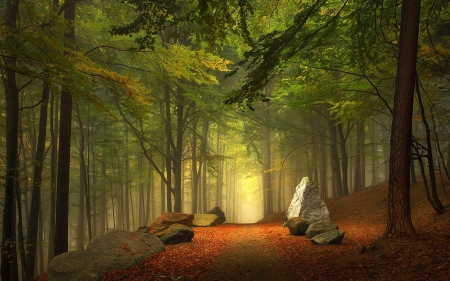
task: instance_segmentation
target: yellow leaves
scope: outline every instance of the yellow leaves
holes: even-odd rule
[[[218,84],[216,77],[209,71],[227,71],[229,70],[227,66],[230,62],[227,60],[220,58],[202,50],[192,51],[189,47],[181,45],[175,44],[165,49],[157,50],[159,57],[159,62],[162,66],[167,74],[172,78],[181,79],[199,84]]]

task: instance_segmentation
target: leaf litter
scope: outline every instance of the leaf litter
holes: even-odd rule
[[[280,257],[292,272],[296,274],[299,280],[373,280],[448,280],[450,273],[450,210],[441,215],[436,215],[424,196],[423,186],[420,182],[411,188],[411,202],[412,220],[417,232],[417,237],[397,239],[380,239],[386,227],[388,189],[387,184],[365,189],[364,191],[341,198],[326,199],[331,218],[346,233],[342,245],[316,245],[303,236],[290,235],[288,229],[282,226],[282,220],[268,221],[259,224],[261,238],[268,242],[264,247],[275,247]],[[166,251],[155,254],[145,259],[138,265],[126,270],[115,270],[103,274],[101,280],[203,280],[219,255],[232,243],[231,239],[239,239],[239,235],[230,235],[241,230],[247,226],[234,224],[224,224],[212,227],[194,228],[195,235],[192,242],[166,246]],[[450,201],[448,196],[441,194],[441,199],[445,205]],[[255,258],[258,258],[258,252],[265,249],[254,249]],[[232,280],[226,275],[221,280]],[[38,280],[46,280],[45,274]],[[438,191],[443,194],[443,187]]]

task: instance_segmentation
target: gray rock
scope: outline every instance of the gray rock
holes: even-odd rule
[[[308,228],[310,224],[308,221],[301,217],[296,217],[288,220],[286,224],[289,230],[290,234],[295,235],[305,235]]]
[[[326,205],[319,195],[318,190],[313,181],[308,177],[304,177],[301,182],[296,188],[295,193],[288,209],[286,216],[287,220],[293,217],[303,217],[310,223],[322,220],[323,221],[330,221],[329,212]]]
[[[191,241],[194,236],[194,232],[192,228],[184,225],[178,224],[172,224],[168,226],[166,225],[152,225],[154,232],[150,231],[150,233],[154,235],[160,239],[163,244],[176,244]]]
[[[214,214],[218,216],[218,219],[217,224],[221,224],[225,222],[226,220],[225,214],[221,209],[221,208],[217,206],[206,213],[208,214]]]
[[[337,224],[331,222],[325,221],[319,221],[311,224],[310,225],[306,231],[306,238],[308,238],[310,239],[314,237],[319,234],[327,232],[331,230],[335,230],[339,229],[337,225]]]
[[[82,281],[100,280],[101,274],[108,271],[126,269],[139,264],[145,258],[157,252],[165,251],[164,246],[157,237],[144,233],[121,230],[112,230],[107,233],[96,237],[91,241],[86,250],[82,251],[76,251],[62,254],[53,258],[49,267],[49,275],[48,280],[53,281],[78,280]]]
[[[311,239],[312,242],[316,244],[326,245],[333,244],[341,244],[345,235],[345,232],[341,230],[331,230],[324,233],[319,234],[315,236]]]
[[[194,218],[192,222],[192,225],[195,226],[213,226],[217,224],[219,219],[217,215],[213,214],[194,214]]]

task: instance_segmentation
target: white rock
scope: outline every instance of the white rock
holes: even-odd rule
[[[322,220],[323,221],[330,221],[329,212],[325,203],[320,197],[316,186],[314,182],[308,177],[304,177],[301,182],[296,188],[293,198],[289,207],[286,215],[287,219],[295,217],[303,217],[310,223]]]

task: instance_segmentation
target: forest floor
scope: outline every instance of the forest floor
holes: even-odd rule
[[[345,237],[341,245],[316,245],[303,236],[290,235],[288,229],[282,226],[282,221],[278,220],[254,224],[225,224],[213,227],[194,228],[195,234],[193,242],[166,246],[166,251],[150,256],[139,265],[127,270],[114,271],[103,274],[103,280],[278,280],[282,281],[297,280],[450,280],[450,210],[440,216],[435,213],[426,199],[423,185],[421,183],[411,188],[411,206],[413,223],[417,233],[416,238],[380,240],[386,227],[387,211],[387,185],[380,185],[346,197],[326,200],[332,221],[338,224],[339,228],[345,231]],[[440,186],[441,199],[445,205],[450,202],[450,197],[444,193],[444,188]],[[361,253],[361,249],[371,244],[375,249]]]

